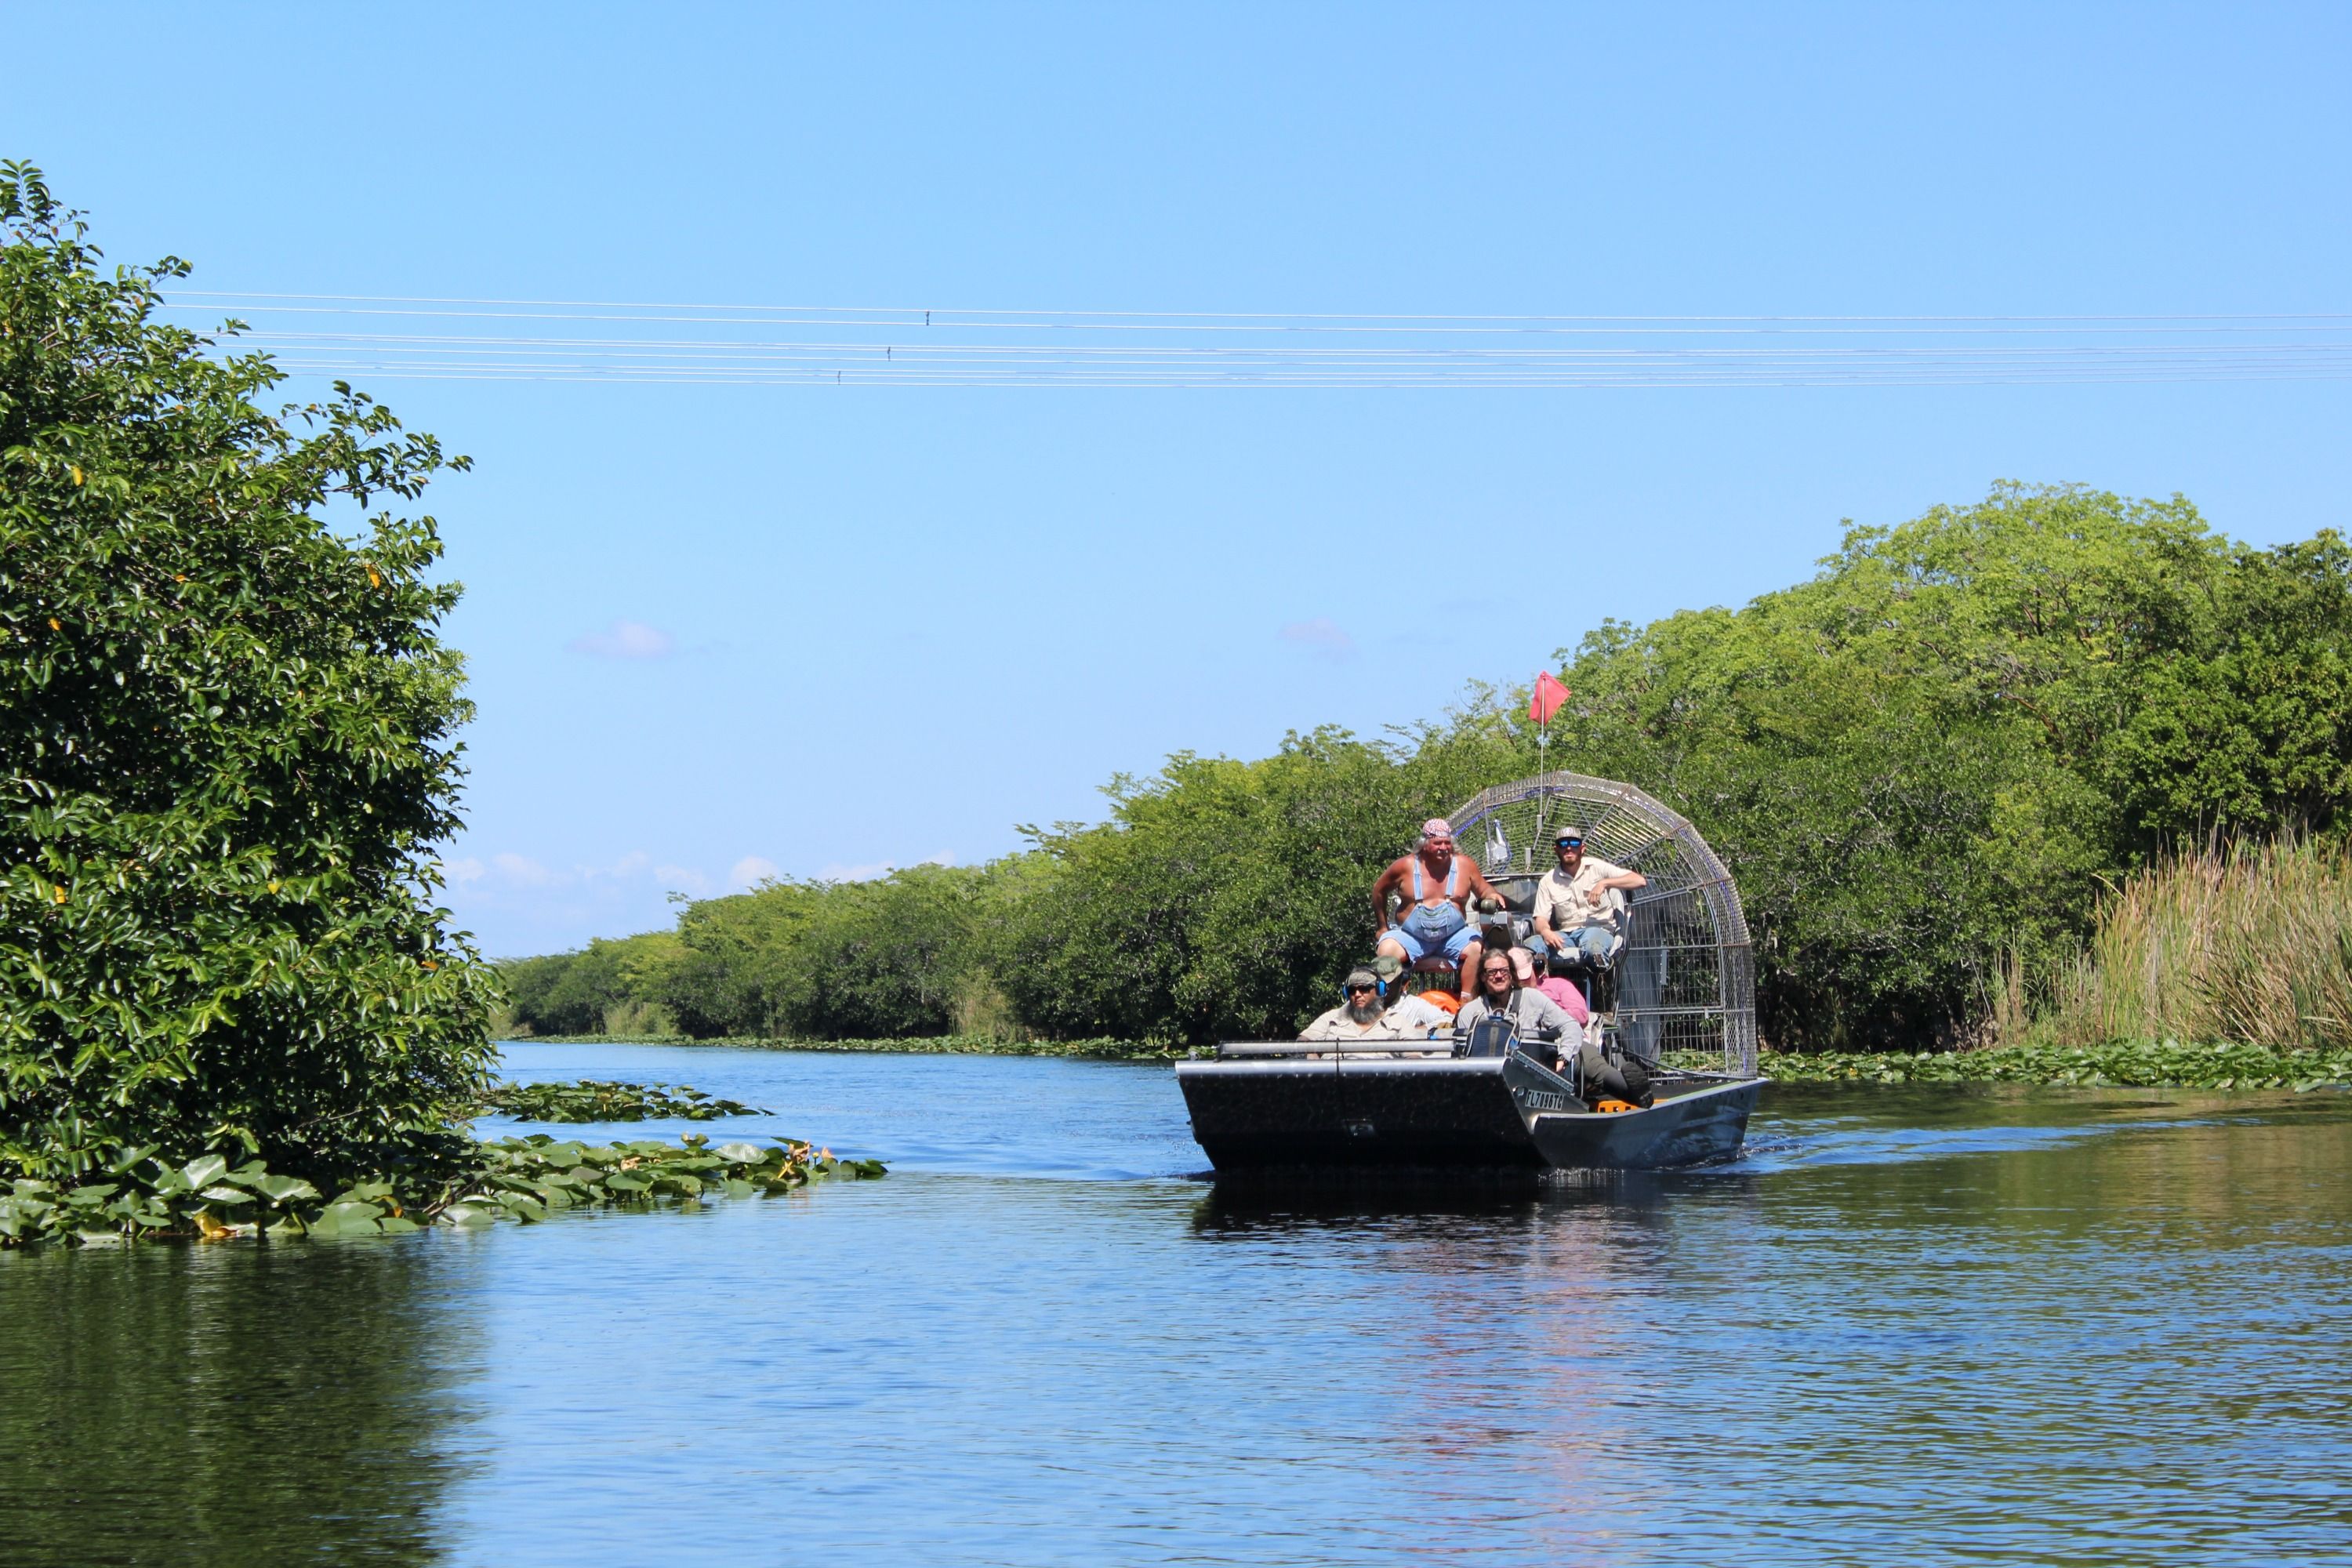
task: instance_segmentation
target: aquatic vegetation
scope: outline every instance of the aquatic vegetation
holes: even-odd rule
[[[591,1144],[537,1134],[482,1142],[474,1169],[427,1202],[403,1195],[390,1182],[362,1182],[329,1197],[305,1180],[269,1173],[260,1160],[233,1167],[216,1153],[175,1166],[155,1157],[152,1148],[126,1150],[80,1180],[16,1179],[0,1198],[0,1248],[45,1242],[106,1246],[143,1239],[222,1240],[246,1237],[269,1240],[411,1232],[433,1225],[473,1228],[508,1218],[531,1224],[560,1209],[780,1194],[823,1178],[869,1179],[887,1173],[882,1161],[843,1159],[803,1142],[709,1145],[707,1137]]]
[[[706,1121],[736,1116],[765,1115],[770,1113],[739,1101],[718,1098],[687,1085],[639,1084],[584,1079],[571,1083],[500,1083],[484,1099],[485,1109],[527,1120],[556,1123],[636,1121],[649,1120]]]
[[[2003,1041],[2084,1045],[2121,1038],[2234,1040],[2282,1048],[2352,1048],[2352,856],[2341,843],[2288,840],[2168,858],[2128,879],[2101,900],[2096,928],[2084,950],[2055,963],[2043,976],[2030,976],[2012,960],[1993,1006],[1995,1036]]]
[[[1958,1052],[1764,1053],[1759,1069],[1782,1082],[2004,1083],[2074,1086],[2157,1087],[2221,1089],[2311,1089],[2332,1085],[2352,1085],[2352,1049],[2293,1050],[2240,1042],[2192,1044],[2168,1039],[2159,1042],[2114,1042],[2094,1046],[2035,1044]]]

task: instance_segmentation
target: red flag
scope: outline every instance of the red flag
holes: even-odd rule
[[[1528,708],[1528,715],[1531,721],[1540,725],[1548,725],[1549,721],[1571,695],[1570,689],[1549,671],[1543,671],[1537,677]]]

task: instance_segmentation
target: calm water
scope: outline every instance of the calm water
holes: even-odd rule
[[[1737,1166],[1545,1193],[1240,1201],[1206,1185],[1166,1068],[1023,1059],[515,1046],[516,1076],[682,1080],[782,1113],[706,1131],[804,1134],[893,1162],[889,1178],[679,1214],[562,1215],[543,1226],[265,1248],[237,1246],[0,1256],[0,1560],[12,1563],[952,1564],[2352,1563],[2352,1100],[2345,1098],[1776,1089]]]

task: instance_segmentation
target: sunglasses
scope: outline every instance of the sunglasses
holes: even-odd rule
[[[1347,994],[1372,994],[1377,991],[1377,986],[1371,985],[1352,985],[1346,987]]]
[[[1585,841],[1580,837],[1563,837],[1556,841],[1556,847],[1565,848],[1580,848]]]

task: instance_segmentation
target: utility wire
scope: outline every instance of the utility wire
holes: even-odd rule
[[[708,384],[797,384],[818,381],[929,385],[1414,387],[2049,384],[2352,378],[2352,314],[2023,316],[1755,316],[1377,315],[980,310],[877,310],[866,307],[676,305],[586,301],[209,292],[172,296],[172,312],[237,312],[275,321],[220,338],[221,352],[266,352],[288,373],[420,378]],[[489,323],[598,323],[600,333],[488,327]],[[371,323],[387,317],[439,322],[443,331],[382,331]],[[783,339],[757,332],[778,325],[805,329]]]

